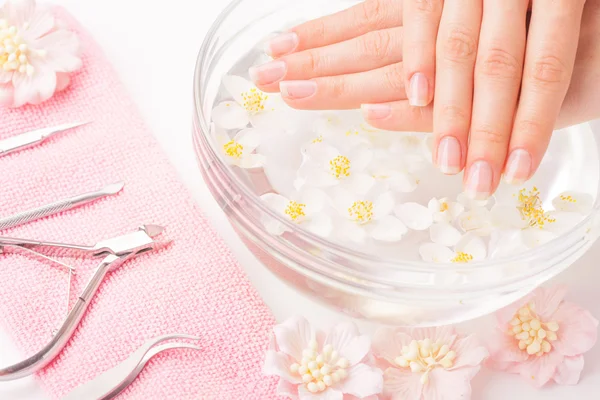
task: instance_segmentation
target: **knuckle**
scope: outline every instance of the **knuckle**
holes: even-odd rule
[[[458,123],[463,124],[469,121],[470,117],[466,111],[462,108],[457,106],[447,104],[441,107],[440,114],[443,119],[449,122],[454,123]]]
[[[412,0],[414,7],[415,10],[422,12],[430,13],[436,11],[437,8],[439,4],[439,0]]]
[[[472,59],[476,52],[477,44],[477,40],[473,32],[465,28],[457,26],[453,26],[449,31],[443,42],[443,54],[445,59],[452,61],[463,61]]]
[[[526,137],[539,137],[544,131],[542,125],[538,122],[531,119],[523,119],[518,121],[516,125],[516,129],[519,133]]]
[[[345,97],[348,95],[347,90],[347,84],[346,80],[342,77],[332,77],[330,81],[330,93],[331,97],[337,99]]]
[[[483,143],[487,145],[503,145],[507,143],[507,135],[500,132],[500,131],[489,126],[484,126],[476,128],[472,131],[471,138],[476,141]]]
[[[404,85],[404,70],[401,64],[395,64],[390,67],[385,69],[384,74],[384,81],[386,85],[390,88],[393,93],[401,93],[405,90]],[[415,108],[422,108],[420,107],[412,107]]]
[[[486,77],[507,79],[519,81],[522,74],[522,69],[521,64],[517,58],[509,52],[501,48],[493,48],[483,55],[476,69],[477,69],[480,74]]]
[[[306,73],[312,74],[319,69],[319,59],[313,51],[309,51],[307,52],[306,53],[306,58],[305,63]]]
[[[562,61],[558,57],[550,55],[546,55],[537,59],[533,64],[529,72],[530,78],[539,85],[544,86],[564,83],[568,76],[568,69]]]
[[[361,53],[372,59],[381,60],[387,60],[390,56],[392,39],[390,33],[384,30],[382,31],[374,31],[363,36],[361,40],[359,40],[361,48],[360,49]]]
[[[383,5],[381,0],[368,0],[364,2],[359,6],[355,9],[357,13],[356,16],[357,19],[363,21],[368,21],[372,24],[376,25],[376,22],[380,20],[382,16],[382,12],[384,12]]]

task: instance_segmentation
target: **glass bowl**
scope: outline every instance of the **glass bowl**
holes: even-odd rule
[[[236,0],[227,7],[214,23],[205,40],[198,56],[194,80],[194,144],[199,166],[208,187],[243,242],[268,269],[290,287],[343,313],[375,322],[398,325],[431,326],[456,323],[491,313],[525,295],[569,266],[587,250],[597,238],[600,231],[597,199],[592,210],[580,223],[553,241],[525,252],[508,257],[469,264],[443,266],[374,256],[320,238],[283,219],[260,200],[258,187],[267,187],[263,174],[233,168],[224,162],[215,149],[209,136],[211,111],[218,97],[221,79],[251,50],[260,45],[269,34],[286,29],[301,22],[340,10],[359,2],[342,0],[306,0],[299,2],[284,0]],[[272,236],[264,227],[265,219],[275,219],[290,230],[282,236]],[[593,123],[571,128],[577,131],[600,132],[600,125]],[[597,181],[598,171],[593,170],[590,178]],[[600,153],[596,140],[593,152]]]

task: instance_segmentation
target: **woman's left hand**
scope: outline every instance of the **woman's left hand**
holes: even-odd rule
[[[445,173],[455,174],[465,169],[465,190],[474,198],[486,198],[495,191],[503,172],[507,181],[517,184],[530,178],[542,160],[571,82],[584,14],[584,24],[598,24],[598,0],[552,0],[532,0],[529,29],[527,28],[528,2],[521,0],[368,0],[345,11],[303,24],[273,39],[268,45],[269,52],[276,60],[251,70],[251,76],[262,91],[281,91],[286,102],[293,107],[303,109],[346,109],[362,107],[366,118],[373,125],[381,129],[433,131],[435,135],[434,163]],[[595,62],[596,58],[579,56],[578,63]],[[578,79],[585,80],[593,72],[579,66],[587,75]],[[562,120],[578,118],[561,115]]]

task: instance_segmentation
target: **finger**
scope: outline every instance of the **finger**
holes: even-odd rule
[[[456,174],[462,170],[466,161],[467,148],[472,108],[474,71],[482,13],[482,0],[459,0],[445,2],[437,40],[436,59],[436,76],[434,114],[434,132],[435,136],[433,157],[438,168],[445,174]]]
[[[525,62],[522,90],[510,144],[510,153],[505,168],[505,180],[511,183],[521,183],[530,178],[538,167],[548,146],[557,118],[568,89],[575,62],[578,41],[585,0],[562,0],[558,1],[534,1]]]
[[[406,99],[403,81],[403,63],[398,63],[362,73],[316,78],[311,80],[291,81],[281,81],[280,86],[282,96],[288,105],[298,109],[354,109],[365,103],[382,103]]]
[[[401,0],[366,0],[366,1],[350,8],[337,13],[307,22],[294,28],[290,31],[279,35],[269,41],[265,46],[266,53],[275,58],[297,51],[320,47],[354,38],[371,31],[395,27],[402,25],[402,7]]]
[[[465,176],[465,192],[473,198],[484,199],[490,196],[498,185],[506,156],[521,82],[526,36],[526,18],[527,2],[520,0],[484,0],[483,14],[475,72],[475,84],[473,106]]]
[[[305,80],[317,77],[341,75],[367,71],[400,62],[402,58],[402,27],[370,32],[357,38],[327,46],[291,54],[259,66],[250,68],[249,72],[251,78],[260,89],[267,92],[274,92],[279,91],[279,81],[284,80]]]
[[[436,41],[440,19],[442,14],[443,0],[404,0],[403,24],[404,28],[403,60],[405,67],[405,84],[408,89],[408,96],[411,106],[426,106],[432,101],[434,90],[435,59]]]
[[[407,100],[402,100],[393,102],[381,104],[363,104],[361,108],[365,119],[369,124],[376,128],[385,130],[398,131],[430,132],[432,128],[433,110],[433,106],[421,107],[412,107]]]

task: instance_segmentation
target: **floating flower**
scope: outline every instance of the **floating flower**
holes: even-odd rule
[[[465,206],[457,202],[449,201],[447,197],[438,199],[433,197],[429,202],[427,207],[432,214],[433,222],[440,223],[452,223],[460,214],[464,212]]]
[[[79,42],[75,33],[58,28],[50,9],[37,7],[35,0],[7,0],[0,10],[0,104],[12,107],[19,107],[26,104],[39,104],[51,98],[55,92],[65,89],[70,82],[69,74],[79,69],[82,64],[79,54]]]
[[[496,228],[503,229],[521,229],[521,235],[515,240],[520,240],[529,247],[534,247],[545,243],[555,238],[557,234],[567,230],[579,222],[582,218],[581,213],[560,211],[560,212],[546,210],[537,187],[528,190],[524,188],[511,196],[497,197],[497,202],[491,210],[492,225]],[[566,208],[574,209],[577,202],[575,198],[568,194],[563,196],[564,200],[559,197],[553,201]],[[581,196],[582,203],[592,204],[585,196]],[[568,199],[573,200],[572,204]]]
[[[483,206],[475,206],[460,214],[457,219],[457,224],[465,233],[474,233],[481,236],[487,236],[491,234],[494,228],[492,221],[492,215],[489,209]]]
[[[324,142],[319,142],[307,148],[305,161],[298,171],[298,178],[296,184],[297,190],[305,185],[324,188],[336,186],[342,184],[344,188],[354,193],[364,194],[374,185],[375,179],[366,172],[373,156],[372,152],[369,148],[362,146],[356,147],[350,151],[343,154],[336,148]]]
[[[487,349],[479,344],[474,335],[468,336],[460,336],[449,326],[439,328],[415,328],[411,329],[397,328],[381,328],[375,334],[373,341],[373,350],[377,358],[387,367],[384,372],[384,395],[388,398],[401,400],[456,399],[469,399],[471,395],[470,381],[479,372],[481,363],[488,355]]]
[[[391,191],[402,193],[409,193],[415,191],[418,186],[420,180],[416,173],[418,169],[416,167],[420,160],[415,160],[416,156],[407,155],[403,157],[391,154],[385,150],[378,150],[374,152],[374,161],[370,164],[369,169],[370,174],[375,180],[386,184]]]
[[[316,135],[312,142],[324,141],[342,151],[347,151],[360,145],[370,144],[369,136],[367,135],[367,131],[363,129],[363,122],[362,118],[354,113],[346,111],[340,111],[336,112],[327,112],[316,120],[314,124],[313,129]]]
[[[369,365],[371,341],[366,335],[360,335],[356,326],[352,323],[342,323],[335,325],[327,335],[315,331],[305,319],[300,317],[294,317],[274,327],[274,337],[266,356],[264,369],[266,374],[280,377],[278,393],[295,399],[306,400],[341,400],[346,397],[363,399],[381,393],[383,386],[382,371]]]
[[[419,253],[424,261],[438,263],[467,263],[484,260],[487,254],[485,242],[477,235],[473,233],[467,233],[459,239],[452,249],[441,243],[424,243],[419,248]],[[450,241],[449,236],[443,236],[446,244]]]
[[[265,157],[255,152],[256,148],[260,145],[261,137],[265,133],[255,128],[249,128],[239,131],[236,136],[232,139],[221,129],[216,128],[215,124],[211,125],[212,134],[216,141],[218,148],[228,163],[245,169],[249,169],[262,167],[265,161]]]
[[[412,202],[407,202],[409,203],[400,204],[395,207],[395,213],[408,228],[419,231],[428,229],[433,224],[433,216],[428,208],[420,204]]]
[[[244,128],[250,123],[255,127],[259,127],[270,128],[280,126],[285,120],[285,104],[281,98],[277,95],[265,93],[256,88],[254,84],[240,76],[230,75],[224,77],[222,81],[224,87],[234,99],[234,101],[225,101],[216,106],[212,112],[212,120],[219,127],[227,130]]]
[[[346,223],[342,224],[340,233],[352,241],[360,243],[370,237],[376,240],[387,242],[393,242],[401,240],[402,236],[407,232],[407,228],[399,219],[392,215],[395,201],[393,195],[378,184],[365,195],[358,195],[341,188],[336,188],[332,196],[334,205],[340,215],[345,219]]]
[[[587,214],[591,209],[593,205],[593,198],[590,194],[586,193],[579,192],[573,191],[567,191],[563,192],[553,199],[552,203],[554,207],[557,211],[574,212],[582,214]]]
[[[332,230],[332,222],[331,218],[325,210],[329,199],[321,190],[310,188],[300,193],[296,193],[289,199],[281,195],[273,193],[268,193],[261,196],[261,199],[281,215],[291,222],[301,225],[310,231],[318,235],[325,237],[329,236]],[[272,234],[279,235],[285,232],[285,227],[276,221],[272,220],[268,220],[264,222],[266,227]]]
[[[559,286],[551,288],[539,288],[523,299],[497,313],[498,328],[489,343],[491,367],[520,375],[537,387],[542,387],[551,380],[562,385],[573,385],[578,383],[584,364],[583,354],[592,348],[596,341],[598,321],[587,311],[569,302],[563,301],[566,294],[566,287]]]

